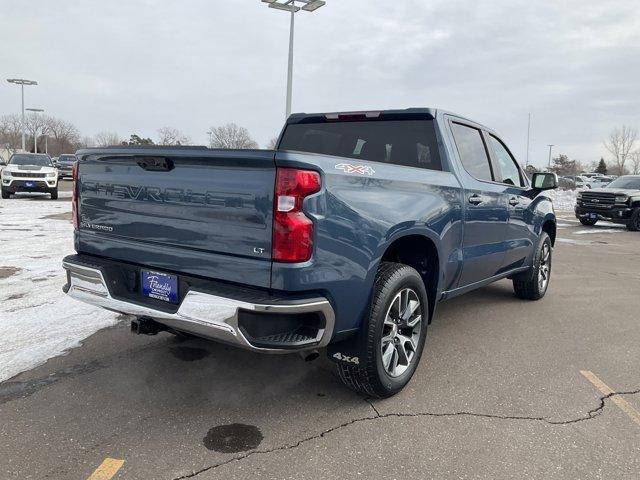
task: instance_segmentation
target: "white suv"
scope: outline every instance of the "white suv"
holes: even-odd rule
[[[8,163],[0,172],[1,184],[1,194],[3,199],[7,199],[13,194],[19,192],[33,192],[50,193],[52,201],[58,198],[58,171],[53,165],[51,158],[45,154],[17,153],[12,155]]]

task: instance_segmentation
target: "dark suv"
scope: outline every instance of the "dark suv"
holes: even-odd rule
[[[603,188],[598,188],[578,193],[575,209],[576,216],[583,225],[592,226],[599,220],[605,220],[626,225],[630,231],[640,231],[640,175],[626,175],[616,179]]]
[[[59,175],[61,179],[65,177],[72,178],[72,171],[73,165],[76,160],[75,155],[71,154],[61,154],[57,160],[57,167]]]

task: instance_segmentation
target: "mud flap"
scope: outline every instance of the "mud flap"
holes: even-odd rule
[[[330,343],[327,347],[327,355],[329,359],[337,363],[340,363],[348,365],[359,365],[364,362],[367,353],[366,350],[366,335],[367,329],[363,326],[354,334],[344,340]]]

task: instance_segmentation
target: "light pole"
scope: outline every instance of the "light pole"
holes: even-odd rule
[[[556,145],[553,144],[548,144],[549,148],[548,165],[548,169],[550,169],[551,165],[551,159],[552,151],[552,147]]]
[[[312,12],[325,5],[325,0],[262,0],[263,3],[268,3],[270,8],[288,11],[291,13],[290,20],[289,50],[288,61],[286,107],[286,118],[291,114],[292,94],[293,57],[294,33],[294,21],[295,13],[301,9],[295,5],[296,2],[303,3],[302,10]]]
[[[23,152],[26,148],[25,139],[25,117],[24,110],[25,112],[24,105],[24,87],[25,85],[29,86],[38,84],[37,81],[22,79],[7,79],[8,82],[14,84],[21,85],[22,110],[22,148]]]
[[[34,153],[38,153],[37,150],[37,124],[34,130]],[[38,108],[26,108],[24,110],[36,113],[40,113],[44,112],[44,109]]]
[[[214,131],[210,130],[206,132],[209,136],[209,148],[213,147],[212,146],[213,140],[212,141],[213,132]]]
[[[531,113],[529,113],[528,116],[527,140],[526,143],[526,152],[525,169],[528,165],[529,160],[530,144],[530,139],[531,119]]]

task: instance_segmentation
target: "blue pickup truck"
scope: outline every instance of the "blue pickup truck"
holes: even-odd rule
[[[399,392],[411,379],[422,354],[427,330],[439,302],[507,277],[512,280],[517,297],[534,300],[544,297],[549,284],[556,220],[551,200],[539,192],[557,186],[557,176],[548,173],[534,174],[531,184],[498,134],[461,116],[434,109],[413,109],[321,114],[294,114],[288,118],[274,150],[215,150],[198,147],[117,147],[79,150],[74,171],[73,210],[76,254],[63,259],[68,279],[63,291],[79,300],[133,316],[132,330],[152,335],[160,331],[194,335],[265,353],[300,353],[309,360],[325,347],[346,385],[368,396],[387,397]]]

